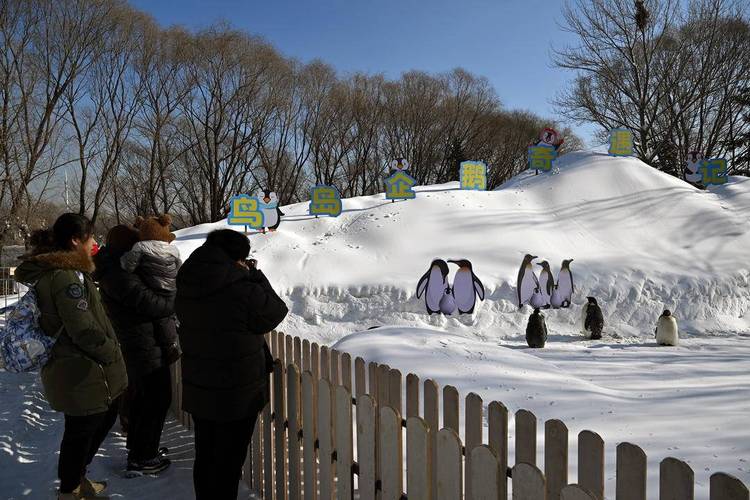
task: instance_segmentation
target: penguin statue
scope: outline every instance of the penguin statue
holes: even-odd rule
[[[285,214],[278,208],[278,198],[275,192],[268,190],[262,190],[256,195],[260,202],[259,207],[263,213],[264,219],[264,228],[262,229],[262,233],[266,234],[266,230],[273,232],[279,227],[281,217]]]
[[[416,295],[419,299],[424,293],[425,297],[425,303],[428,314],[440,313],[440,303],[444,296],[448,285],[447,278],[449,271],[447,263],[441,259],[436,259],[432,261],[427,272],[422,276],[418,282]]]
[[[448,260],[448,262],[456,264],[459,268],[453,280],[452,292],[455,300],[455,304],[460,314],[472,314],[474,310],[476,302],[476,297],[483,301],[485,296],[485,291],[483,285],[473,272],[472,263],[464,258],[459,260]]]
[[[440,312],[445,315],[451,315],[456,310],[456,306],[455,299],[453,293],[453,289],[448,285],[445,290],[444,294],[439,303]]]
[[[528,321],[526,331],[526,340],[529,347],[534,348],[544,348],[547,338],[547,330],[544,313],[543,315],[539,308],[535,308]]]
[[[685,180],[690,183],[697,185],[701,184],[703,175],[701,171],[701,167],[704,159],[702,152],[692,151],[688,153],[688,156],[685,169]]]
[[[535,273],[533,272],[532,261],[538,257],[526,254],[519,269],[517,279],[517,287],[518,305],[519,309],[522,308],[523,304],[529,303],[532,297],[535,293],[539,293],[539,283]]]
[[[587,297],[587,303],[583,305],[581,318],[582,322],[582,333],[585,338],[597,340],[602,338],[602,332],[604,324],[604,320],[602,311],[598,304],[597,300],[593,297]]]
[[[571,304],[572,298],[574,291],[573,277],[570,268],[570,264],[574,259],[567,259],[562,261],[561,269],[558,274],[557,282],[552,290],[551,303],[552,308],[556,309],[561,308],[569,308]]]
[[[539,288],[539,298],[532,302],[532,307],[539,307],[543,309],[547,309],[550,308],[551,295],[554,287],[554,281],[548,261],[545,260],[537,264],[542,267],[541,271],[538,278]],[[533,302],[538,302],[539,305],[535,305]]]
[[[678,327],[676,319],[667,308],[658,319],[657,326],[655,331],[657,344],[667,346],[677,346],[679,342],[678,333]]]

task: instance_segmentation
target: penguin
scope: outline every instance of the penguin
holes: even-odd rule
[[[676,319],[667,308],[658,319],[657,326],[655,331],[657,344],[667,346],[677,346],[679,342],[678,333],[678,327]]]
[[[453,289],[448,285],[445,290],[444,294],[439,303],[440,312],[446,315],[451,315],[455,312],[456,308],[455,299],[453,293]]]
[[[262,230],[263,234],[267,230],[273,232],[279,227],[281,216],[286,215],[278,208],[278,198],[275,192],[268,190],[258,191],[258,197],[261,202],[260,207],[263,213],[265,226]]]
[[[573,259],[567,259],[562,261],[561,269],[558,274],[557,282],[552,291],[551,301],[551,305],[554,309],[570,307],[574,290],[573,276],[569,266]]]
[[[428,314],[440,313],[440,302],[445,294],[446,287],[448,286],[447,277],[449,270],[447,263],[441,259],[434,259],[428,270],[420,279],[418,283],[416,295],[419,299],[423,293],[425,296],[425,303]]]
[[[473,272],[472,266],[471,262],[465,259],[449,260],[447,262],[456,264],[459,268],[453,280],[453,284],[452,291],[456,306],[460,314],[472,314],[474,310],[477,296],[483,301],[485,296],[485,291],[483,285]]]
[[[544,314],[541,313],[539,308],[535,308],[528,321],[526,331],[526,340],[529,347],[534,348],[544,348],[548,335]]]
[[[597,340],[602,338],[602,332],[604,324],[603,314],[598,304],[597,300],[593,297],[587,297],[587,303],[583,305],[581,318],[582,322],[582,332],[584,337]]]
[[[548,261],[545,260],[537,264],[542,267],[542,271],[540,273],[538,278],[539,288],[539,293],[540,297],[538,301],[541,303],[540,308],[545,309],[550,309],[550,304],[552,291],[554,287],[554,281]],[[534,306],[533,302],[531,306]]]
[[[531,262],[538,257],[526,254],[519,269],[517,280],[517,287],[518,305],[519,309],[522,308],[523,304],[528,303],[536,291],[538,294],[539,284]]]

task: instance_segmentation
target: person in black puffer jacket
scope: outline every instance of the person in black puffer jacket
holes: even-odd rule
[[[180,323],[179,335],[182,351],[183,408],[193,416],[195,437],[194,485],[197,500],[213,500],[236,499],[241,472],[257,416],[268,401],[268,374],[271,370],[263,335],[276,327],[288,313],[287,307],[274,291],[263,273],[245,263],[251,247],[247,237],[233,230],[218,230],[209,234],[204,245],[195,250],[178,272],[176,310]]]
[[[121,345],[130,383],[128,390],[128,423],[127,427],[128,471],[134,474],[156,474],[166,469],[171,463],[159,447],[162,430],[171,401],[171,376],[169,365],[175,361],[164,346],[177,342],[176,319],[174,312],[176,289],[171,294],[153,290],[147,286],[138,274],[125,272],[120,265],[120,259],[139,239],[140,235],[136,229],[120,224],[109,231],[106,244],[96,255],[95,261],[97,269],[94,277],[99,282],[102,299]]]

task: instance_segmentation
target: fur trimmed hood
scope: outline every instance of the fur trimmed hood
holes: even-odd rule
[[[40,274],[51,269],[57,269],[78,271],[86,273],[94,272],[95,266],[91,256],[84,253],[78,250],[70,250],[68,251],[54,251],[31,254],[21,257],[22,262],[16,270],[16,276],[17,280],[23,283],[29,283],[37,281]]]

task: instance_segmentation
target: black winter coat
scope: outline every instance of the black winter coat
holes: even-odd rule
[[[119,255],[114,255],[104,246],[95,257],[96,270],[93,276],[99,283],[102,300],[120,343],[130,380],[135,381],[161,367],[166,365],[164,347],[177,341],[176,320],[174,313],[175,296],[176,292],[170,294],[155,291],[147,286],[137,274],[124,271],[120,266]]]
[[[178,272],[176,309],[180,324],[179,336],[183,352],[182,362],[183,404],[184,409],[199,418],[221,421],[239,420],[261,410],[268,400],[268,363],[264,350],[265,340],[263,335],[276,327],[288,313],[287,307],[274,291],[262,272],[255,269],[247,270],[235,262],[218,247],[203,245],[193,252]]]

